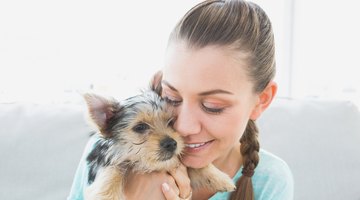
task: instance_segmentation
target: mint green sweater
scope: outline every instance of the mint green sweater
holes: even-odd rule
[[[255,195],[255,200],[292,200],[293,198],[294,183],[292,174],[287,164],[282,160],[276,156],[262,149],[261,149],[259,154],[260,160],[258,165],[252,178],[254,191]],[[82,157],[79,164],[73,181],[70,193],[67,200],[83,200],[83,193],[84,189],[87,185],[88,167],[86,161],[86,157],[93,147],[98,138],[94,136],[90,138],[90,139],[85,149]],[[209,200],[227,200],[231,194],[227,193],[219,193],[214,194]],[[241,175],[241,167],[233,178],[233,181],[236,182]]]

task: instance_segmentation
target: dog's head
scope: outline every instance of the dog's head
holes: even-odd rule
[[[133,166],[134,170],[141,171],[149,171],[170,169],[179,164],[179,157],[184,147],[182,139],[173,128],[174,119],[171,111],[163,100],[154,92],[150,90],[120,102],[112,98],[107,98],[94,94],[85,94],[84,97],[87,103],[91,121],[96,125],[103,140],[104,148],[98,151],[106,151],[99,156],[106,156],[104,162],[119,165],[125,162]]]

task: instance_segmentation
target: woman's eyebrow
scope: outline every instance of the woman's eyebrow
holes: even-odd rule
[[[178,90],[169,83],[167,81],[163,80],[162,79],[162,84],[166,85],[168,87],[172,90],[178,92]]]
[[[200,96],[204,96],[216,94],[228,94],[232,95],[233,93],[230,92],[225,90],[219,89],[213,89],[215,90],[211,90],[199,93]]]
[[[225,90],[219,89],[216,89],[212,90],[206,91],[199,93],[199,96],[204,96],[216,94],[228,94],[232,95],[234,93]],[[162,80],[162,84],[166,85],[168,87],[172,90],[176,92],[178,92],[178,90],[173,86],[165,80]]]

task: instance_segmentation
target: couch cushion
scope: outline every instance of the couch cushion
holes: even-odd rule
[[[360,121],[360,115],[358,110],[353,104],[343,101],[304,100],[284,99],[278,97],[258,121],[260,132],[260,141],[261,147],[283,158],[289,165],[293,172],[295,183],[295,200],[312,199],[325,199],[329,200],[346,199],[360,199],[360,191],[357,186],[360,179]],[[33,199],[40,200],[64,200],[69,192],[75,171],[91,130],[84,119],[85,106],[77,104],[18,104],[0,104],[0,155],[2,159],[0,167],[0,199],[13,200]]]
[[[258,121],[260,130],[260,143],[263,148],[270,151],[284,159],[289,165],[293,172],[295,184],[295,200],[314,199],[325,199],[329,200],[348,199],[360,199],[360,190],[358,186],[360,178],[360,116],[358,108],[351,103],[346,101],[328,101],[312,99],[304,99],[300,100],[279,98],[275,100],[271,106]]]
[[[64,200],[69,192],[73,177],[82,152],[88,137],[90,129],[85,122],[83,112],[84,107],[80,105],[62,104],[45,104],[41,105],[31,104],[0,104],[0,154],[1,158],[0,173],[0,199],[15,200],[31,199],[42,200]]]

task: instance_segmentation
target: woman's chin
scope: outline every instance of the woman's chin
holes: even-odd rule
[[[186,157],[182,159],[182,163],[187,167],[194,168],[194,169],[203,168],[209,165],[212,162],[207,162],[203,160],[198,159],[186,158]]]

